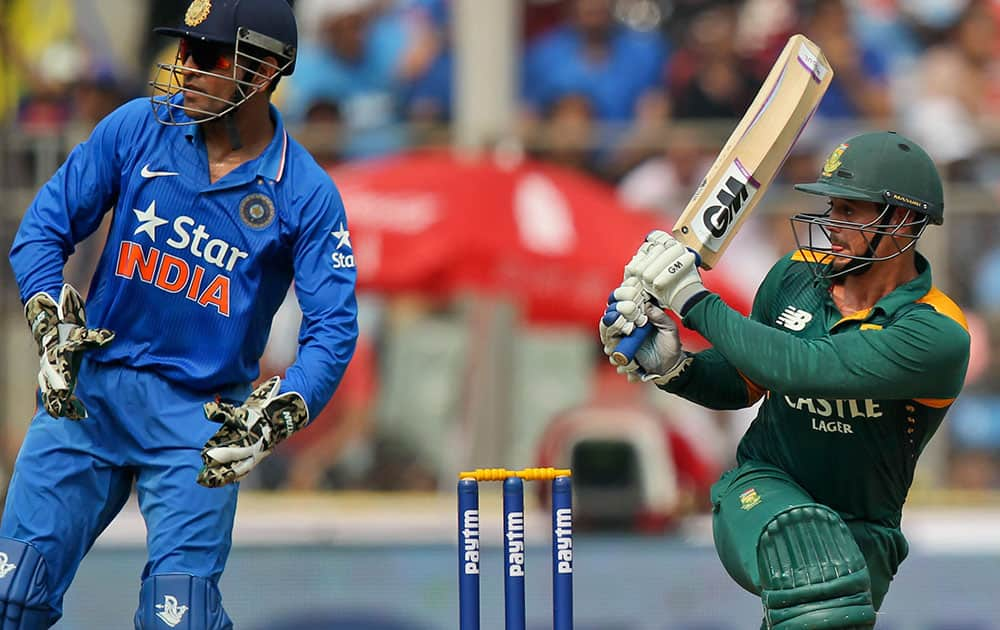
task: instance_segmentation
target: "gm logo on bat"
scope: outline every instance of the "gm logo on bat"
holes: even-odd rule
[[[759,189],[759,184],[743,167],[738,160],[733,160],[721,181],[722,185],[713,192],[700,210],[701,221],[695,221],[692,227],[703,245],[713,251],[718,251],[726,235],[735,223],[742,208],[749,204]]]

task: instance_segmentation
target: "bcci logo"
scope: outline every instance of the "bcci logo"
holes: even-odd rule
[[[275,214],[275,208],[272,200],[264,194],[256,193],[246,196],[240,203],[240,216],[245,225],[254,229],[262,229],[268,227],[273,221]]]
[[[189,6],[185,15],[185,25],[192,27],[197,26],[206,20],[212,8],[210,0],[194,0]]]

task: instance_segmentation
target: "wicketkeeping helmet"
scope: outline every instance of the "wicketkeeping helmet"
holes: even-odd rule
[[[163,124],[178,125],[194,124],[222,117],[236,109],[261,89],[256,80],[263,76],[261,70],[266,64],[280,75],[291,75],[294,69],[297,49],[297,28],[293,10],[286,0],[192,0],[179,27],[158,27],[154,32],[182,39],[174,63],[158,63],[156,78],[149,83],[154,89],[152,104],[157,120]],[[230,97],[223,98],[183,86],[185,72],[232,80],[234,88]],[[198,93],[223,104],[222,112],[211,112],[185,107],[183,98],[175,95],[184,90]],[[235,60],[231,63],[211,54],[212,49],[235,54]],[[194,57],[194,64],[184,65],[189,57]],[[277,59],[277,64],[266,61],[266,56]]]
[[[840,144],[828,157],[816,182],[796,185],[795,190],[826,197],[873,202],[882,205],[882,211],[874,221],[865,224],[831,219],[829,211],[820,214],[800,213],[792,217],[792,226],[799,248],[823,256],[830,253],[828,227],[857,230],[869,235],[867,255],[836,254],[858,262],[836,271],[828,266],[820,275],[830,277],[866,271],[873,262],[894,258],[914,246],[928,223],[942,224],[944,207],[942,182],[936,166],[926,152],[915,142],[895,132],[873,132],[856,136]],[[909,241],[888,254],[876,256],[875,251],[882,239],[886,236]],[[910,212],[900,224],[891,222],[895,206]],[[798,227],[805,225],[808,237],[801,239]]]

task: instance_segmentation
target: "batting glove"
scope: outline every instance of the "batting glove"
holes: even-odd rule
[[[648,299],[642,288],[641,283],[638,278],[626,278],[620,286],[613,290],[609,297],[607,307],[599,325],[599,334],[606,353],[610,354],[608,347],[612,342],[617,346],[617,340],[630,334],[637,327],[645,325],[646,321],[643,305]]]
[[[652,382],[658,385],[665,385],[681,374],[693,359],[683,351],[676,323],[662,309],[648,302],[644,307],[645,314],[654,331],[643,342],[636,351],[633,361],[640,367],[634,372],[642,382]]]
[[[638,278],[644,290],[661,305],[682,316],[686,314],[687,310],[708,293],[701,279],[697,266],[697,256],[670,235],[662,231],[654,231],[647,236],[646,240],[625,268],[626,276]]]
[[[207,441],[202,450],[203,466],[196,479],[199,484],[208,487],[219,487],[242,480],[254,467],[271,454],[276,445],[308,424],[309,418],[308,408],[302,396],[296,392],[278,393],[280,389],[280,378],[276,376],[258,386],[242,405],[236,406],[220,401],[205,403],[204,408],[207,419],[221,423],[222,427]]]
[[[87,411],[74,392],[84,351],[104,346],[114,339],[114,332],[103,328],[87,329],[84,300],[72,285],[65,284],[61,291],[58,305],[48,293],[40,292],[31,297],[25,304],[25,315],[37,345],[40,358],[38,380],[43,406],[48,414],[56,418],[62,417],[72,420],[87,418]]]
[[[647,322],[644,306],[650,297],[643,291],[639,278],[626,277],[622,284],[609,295],[608,304],[599,324],[599,334],[605,355],[611,357],[623,337],[630,335],[637,327],[644,326]],[[633,361],[625,365],[616,366],[619,373],[627,375],[630,381],[640,381],[640,375],[636,373],[640,368],[637,362]]]

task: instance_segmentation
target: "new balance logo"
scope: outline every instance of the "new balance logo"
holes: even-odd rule
[[[798,332],[803,330],[812,319],[813,315],[807,311],[802,310],[792,306],[788,306],[777,319],[776,323],[790,330]]]
[[[176,172],[158,171],[154,171],[150,170],[150,164],[147,163],[142,169],[140,174],[142,178],[149,179],[158,177],[171,176],[175,176],[180,174]]]
[[[6,553],[0,552],[0,579],[5,578],[9,574],[16,569],[17,565],[12,563],[8,563],[8,557]]]
[[[156,616],[167,625],[172,628],[180,624],[184,615],[188,610],[188,606],[179,604],[175,596],[165,595],[163,604],[157,604],[154,606],[162,612],[156,612]]]

